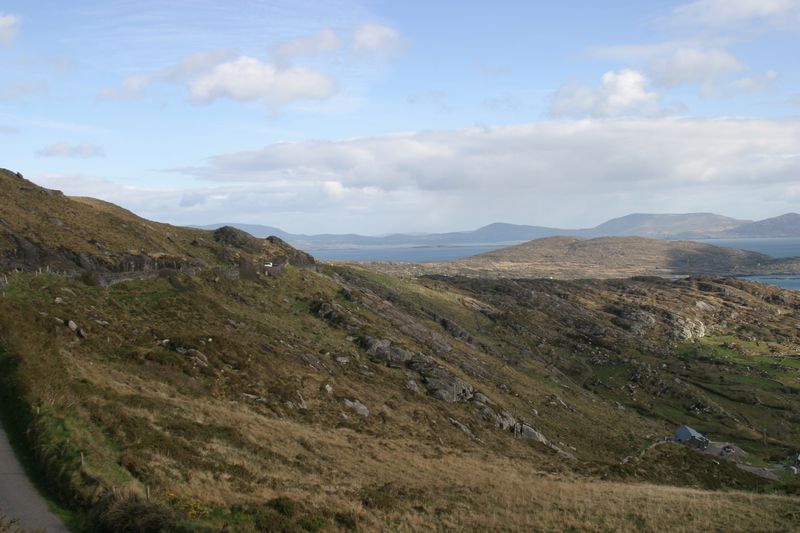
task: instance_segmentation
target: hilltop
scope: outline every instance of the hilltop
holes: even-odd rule
[[[723,237],[738,238],[754,238],[795,237],[800,236],[800,214],[794,213],[788,213],[783,215],[756,222],[741,225],[730,229],[723,233]]]
[[[697,275],[732,276],[779,273],[788,274],[800,272],[800,262],[796,259],[775,259],[763,254],[691,241],[679,241],[652,239],[640,237],[602,237],[590,239],[575,237],[548,237],[448,262],[416,264],[412,263],[369,263],[372,267],[384,272],[403,275],[443,274],[488,277],[524,277],[569,279],[592,278],[620,278],[634,276],[663,276],[667,277]]]
[[[636,237],[603,237],[591,239],[552,237],[538,240],[454,261],[454,268],[476,271],[493,271],[505,276],[575,278],[593,278],[626,277],[641,275],[673,276],[702,274],[709,275],[732,275],[752,273],[775,261],[768,256],[753,252],[721,247],[690,241],[669,241]]]
[[[752,221],[741,220],[711,213],[688,213],[686,214],[631,214],[605,222],[591,229],[582,231],[581,236],[589,237],[612,236],[636,236],[654,238],[697,238],[722,234],[727,231]]]
[[[65,197],[4,172],[0,218],[4,221],[0,287],[0,415],[50,495],[74,511],[73,527],[90,530],[259,531],[495,529],[582,530],[725,529],[788,530],[800,511],[797,480],[781,467],[800,444],[800,341],[796,327],[799,294],[758,284],[719,278],[592,280],[477,279],[449,275],[402,279],[361,267],[322,265],[277,239],[259,239],[229,227],[215,230],[184,229],[147,221],[107,203]],[[734,464],[663,440],[681,423],[742,448],[751,464],[767,467],[775,478],[758,477]]]

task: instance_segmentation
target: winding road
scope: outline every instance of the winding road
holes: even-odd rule
[[[18,519],[18,526],[25,529],[44,531],[48,533],[65,533],[69,531],[49,509],[45,500],[35,489],[15,455],[10,445],[4,430],[0,424],[0,512],[10,519]]]

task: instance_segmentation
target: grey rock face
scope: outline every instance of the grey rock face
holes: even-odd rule
[[[522,423],[518,423],[515,427],[515,433],[521,438],[527,439],[534,440],[543,444],[550,446],[550,441],[545,437],[543,433],[532,427],[526,424]]]
[[[444,367],[415,364],[411,367],[422,375],[423,383],[431,396],[438,399],[451,403],[469,401],[474,396],[474,389],[472,385],[456,376]]]
[[[477,438],[471,429],[465,424],[451,417],[449,419],[452,424],[458,428],[468,436],[471,440],[476,440]]]
[[[703,322],[697,319],[679,316],[680,315],[672,315],[670,318],[670,322],[673,328],[673,335],[679,339],[684,340],[692,340],[701,338],[706,335],[706,328]]]
[[[406,366],[411,363],[424,363],[429,364],[433,363],[433,358],[419,353],[413,352],[397,346],[393,346],[390,340],[386,339],[376,339],[372,337],[366,336],[361,339],[362,344],[373,362],[381,362],[393,367],[401,367]]]
[[[513,428],[518,423],[508,412],[504,411],[497,412],[487,405],[482,405],[475,413],[478,417],[492,424],[496,427],[504,431]]]
[[[654,315],[648,312],[641,310],[636,310],[626,317],[631,321],[630,330],[637,335],[645,335],[656,323],[656,319]]]
[[[392,345],[391,341],[387,339],[377,339],[369,336],[365,336],[360,339],[361,345],[365,348],[372,361],[384,363],[391,367],[408,368],[420,374],[423,383],[429,394],[435,398],[451,403],[468,401],[472,399],[475,390],[472,385],[456,376],[447,369],[437,364],[433,357]]]
[[[347,407],[353,410],[357,414],[365,418],[369,416],[370,412],[368,408],[362,403],[358,400],[349,400],[345,399],[344,402]]]

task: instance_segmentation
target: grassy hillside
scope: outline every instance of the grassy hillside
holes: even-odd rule
[[[385,272],[402,275],[439,274],[513,278],[526,277],[569,279],[594,278],[617,278],[635,276],[664,276],[709,275],[726,276],[775,273],[800,273],[797,260],[777,260],[763,254],[690,241],[670,241],[638,237],[602,237],[591,239],[575,237],[548,237],[449,262],[420,264],[376,263],[371,266]]]
[[[237,265],[240,259],[247,258],[255,267],[267,261],[278,263],[305,263],[313,260],[277,239],[260,240],[232,228],[223,228],[213,232],[173,226],[143,219],[115,205],[95,199],[66,197],[59,191],[42,188],[8,170],[0,169],[0,267],[8,269],[59,271],[72,274],[90,272],[103,274],[133,271],[156,271],[160,268],[190,270]]]
[[[800,368],[796,294],[756,284],[708,278],[668,281],[650,278],[605,281],[483,280],[458,277],[397,278],[363,268],[319,266],[279,242],[255,240],[239,233],[175,229],[173,256],[193,260],[191,239],[204,242],[209,253],[190,269],[147,267],[153,276],[98,284],[74,263],[75,276],[42,272],[32,263],[25,272],[6,271],[0,282],[0,402],[6,427],[28,450],[52,496],[77,510],[74,528],[113,531],[268,531],[460,529],[639,531],[661,529],[789,530],[800,513],[796,482],[787,476],[772,482],[678,445],[657,442],[679,423],[688,423],[720,440],[734,440],[759,466],[785,460],[800,445]],[[92,227],[82,237],[111,243],[98,220],[124,215],[108,204],[60,198]],[[12,231],[46,251],[60,245],[33,217],[27,228],[17,224]],[[252,268],[279,251],[289,260],[278,270]],[[141,243],[166,228],[143,221]],[[97,276],[113,273],[111,261],[95,267]],[[2,219],[22,206],[2,204]]]

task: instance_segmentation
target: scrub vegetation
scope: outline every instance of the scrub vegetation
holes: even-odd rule
[[[18,228],[4,213],[7,269],[0,284],[0,391],[4,423],[20,449],[25,448],[48,495],[74,511],[73,529],[111,531],[542,530],[634,531],[674,529],[787,531],[800,519],[799,483],[789,475],[770,480],[739,469],[735,464],[662,440],[679,424],[689,424],[718,441],[732,441],[747,452],[751,464],[773,466],[788,461],[800,443],[800,341],[796,324],[800,298],[792,292],[738,280],[698,277],[672,281],[656,278],[580,281],[446,277],[398,278],[362,267],[321,265],[278,241],[257,240],[234,230],[206,232],[150,223],[109,205],[99,204],[115,225],[142,228],[134,250],[123,231],[104,240],[105,220],[91,218],[92,204],[33,189],[15,192],[13,209],[36,209],[24,195],[48,194],[63,225],[79,231],[68,212],[82,213],[81,239],[107,243],[103,252],[56,247],[33,217]],[[118,266],[132,257],[143,267],[127,280]],[[32,185],[8,175],[4,195]],[[169,247],[170,266],[152,260]]]

